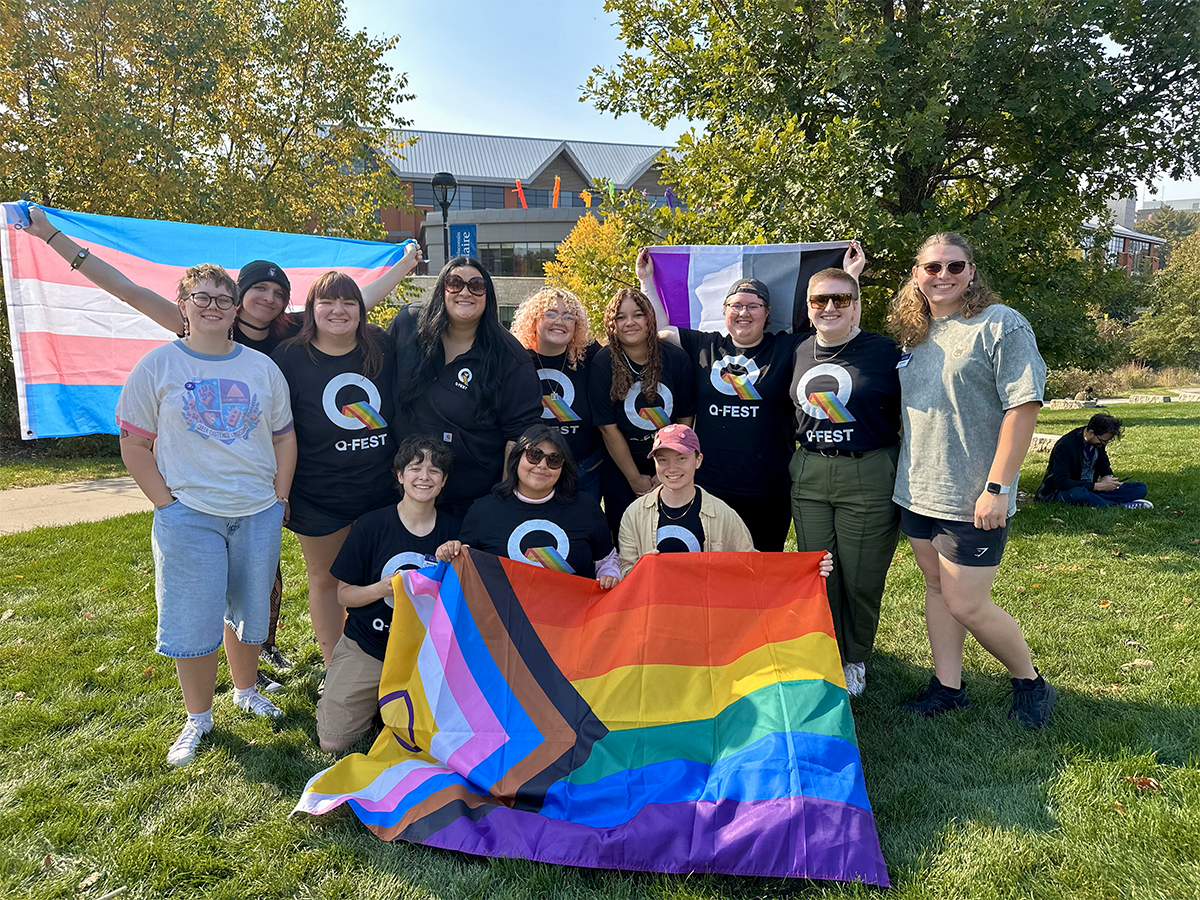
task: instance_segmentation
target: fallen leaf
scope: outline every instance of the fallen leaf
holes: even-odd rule
[[[1031,585],[1032,590],[1033,589],[1039,589],[1043,587],[1043,585],[1039,583],[1036,583]]]
[[[97,673],[101,673],[105,671],[107,667],[104,663],[94,670]]]
[[[1125,806],[1119,801],[1114,801],[1113,808],[1119,813],[1123,815],[1127,815],[1127,810]]]
[[[46,853],[42,862],[43,868],[48,868],[51,866],[52,862],[51,854]]]
[[[95,616],[90,612],[84,611],[80,614],[89,621],[94,620]]]
[[[1051,520],[1060,524],[1065,524],[1065,521],[1063,519],[1055,517],[1051,517]]]
[[[1168,618],[1168,614],[1161,614],[1155,617],[1156,621],[1160,621],[1164,619]]]
[[[82,892],[89,889],[102,879],[102,874],[99,872],[92,872],[77,885],[77,890]]]
[[[1133,784],[1139,790],[1146,791],[1159,790],[1161,786],[1160,782],[1153,778],[1148,776],[1126,776],[1125,780]]]
[[[1061,566],[1057,567],[1057,571],[1076,572],[1081,571],[1081,567],[1077,565],[1070,566]]]
[[[1193,605],[1193,598],[1184,598],[1183,601],[1184,605],[1189,606]]]
[[[1186,630],[1187,624],[1183,622],[1176,622],[1174,625],[1174,629],[1178,631]]]
[[[1136,640],[1130,639],[1125,642],[1125,645],[1137,648],[1139,650],[1144,652],[1148,652],[1148,648],[1144,645]]]
[[[5,621],[11,618],[14,614],[16,610],[9,608],[4,611],[0,616],[0,622]]]
[[[14,577],[19,579],[23,579],[21,578],[25,577],[21,574],[14,574]]]
[[[146,678],[150,678],[153,671],[152,667],[148,667],[144,670],[144,674]]]
[[[1032,567],[1037,570],[1041,570],[1045,571],[1050,569],[1050,566],[1046,564],[1036,564]]]
[[[25,700],[27,696],[26,692],[22,691],[17,691],[14,695],[13,699],[18,701]]]
[[[1111,606],[1111,600],[1107,599],[1101,599],[1097,605],[1101,608],[1107,608]]]
[[[1098,696],[1106,694],[1116,694],[1122,692],[1125,686],[1122,684],[1111,684],[1094,688],[1092,692],[1094,696]]]
[[[1174,515],[1178,516],[1186,514],[1186,510],[1174,510]]]
[[[1111,554],[1115,557],[1120,558],[1125,558],[1125,556],[1121,551],[1115,550],[1111,550]]]
[[[1153,661],[1139,658],[1121,665],[1120,669],[1124,671],[1128,671],[1134,668],[1148,668],[1154,665]]]
[[[1196,538],[1198,539],[1194,539],[1190,542],[1193,544],[1200,544],[1200,538]]]
[[[1104,574],[1105,576],[1105,570],[1102,566],[1099,571],[1099,574],[1103,576]]]

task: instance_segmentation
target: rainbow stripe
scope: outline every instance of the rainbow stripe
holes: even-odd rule
[[[525,558],[545,568],[574,575],[575,571],[559,553],[555,547],[536,547],[527,549],[524,554]]]
[[[846,423],[856,421],[845,405],[834,392],[825,391],[810,393],[808,399],[811,404],[818,407],[824,411],[831,422],[836,423]]]
[[[653,423],[656,427],[660,429],[670,424],[670,420],[665,411],[662,407],[646,407],[639,410],[639,415],[643,418]]]
[[[721,374],[721,378],[732,386],[740,399],[749,400],[762,400],[761,396],[754,385],[750,382],[746,376],[736,375],[727,371]]]
[[[384,729],[368,755],[350,755],[310,780],[295,810],[321,815],[346,802],[376,835],[487,856],[508,856],[575,866],[683,873],[697,872],[889,882],[866,790],[828,602],[816,567],[821,553],[712,553],[645,557],[616,588],[603,592],[596,582],[469,550],[450,564],[396,575],[393,623],[379,692]]]
[[[0,217],[0,256],[3,262],[5,296],[10,318],[22,436],[26,439],[116,432],[115,411],[118,395],[134,364],[148,351],[176,337],[172,334],[88,281],[43,242],[16,228],[18,215],[15,204],[8,203]],[[239,266],[255,258],[268,259],[285,268],[292,284],[292,301],[299,307],[313,282],[330,268],[345,272],[361,285],[377,279],[404,255],[402,245],[105,216],[43,208],[51,224],[136,282],[171,300],[184,268],[203,262],[221,263],[236,279]]]
[[[378,412],[366,400],[342,406],[341,412],[344,416],[356,418],[364,424],[369,430],[377,430],[386,428],[387,424]]]
[[[581,417],[571,409],[562,398],[556,394],[550,395],[542,395],[542,403],[545,409],[549,410],[558,422],[575,422],[582,421]]]

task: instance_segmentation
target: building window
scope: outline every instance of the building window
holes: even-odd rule
[[[494,276],[542,277],[544,273],[544,265],[555,258],[558,244],[553,242],[529,242],[497,243],[479,243],[478,252],[480,261]]]
[[[460,184],[450,208],[454,210],[489,209],[504,209],[504,188],[500,186]],[[428,182],[412,182],[414,205],[440,209],[435,200],[432,185]]]

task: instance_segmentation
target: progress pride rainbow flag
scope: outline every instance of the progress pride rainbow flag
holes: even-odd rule
[[[17,227],[21,217],[15,204],[4,203],[0,247],[16,377],[22,438],[30,439],[116,432],[115,411],[118,395],[132,367],[145,352],[175,337],[145,316],[91,284],[47,245]],[[42,207],[52,225],[139,284],[171,300],[185,268],[204,262],[221,264],[236,278],[240,265],[256,259],[267,259],[283,267],[291,281],[293,306],[301,306],[312,281],[331,268],[346,272],[361,285],[376,279],[402,258],[405,249],[400,245],[309,235],[300,235],[86,214]]]

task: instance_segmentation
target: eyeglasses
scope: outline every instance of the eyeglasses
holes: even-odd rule
[[[528,447],[524,452],[527,462],[532,466],[536,466],[544,460],[550,469],[560,469],[563,465],[564,461],[564,457],[561,453],[557,452],[546,453],[538,447]]]
[[[765,308],[765,304],[759,303],[748,303],[750,304],[735,303],[731,304],[727,303],[725,308],[733,310],[736,313],[740,314],[745,312],[753,314]]]
[[[486,283],[482,277],[475,277],[466,282],[459,275],[451,274],[446,279],[444,283],[445,293],[458,294],[465,288],[471,294],[478,297],[484,296],[486,292]]]
[[[573,323],[577,321],[576,315],[569,313],[564,313],[560,314],[557,310],[546,310],[541,316],[548,321],[561,321],[565,324]]]
[[[850,306],[854,299],[853,294],[849,293],[830,293],[828,294],[813,294],[808,297],[808,304],[811,308],[816,310],[825,309],[828,303],[832,301],[835,308],[842,309]]]
[[[227,310],[234,306],[235,301],[233,297],[228,295],[223,295],[211,296],[205,293],[191,293],[190,297],[197,307],[202,308],[207,308],[214,302],[218,310]]]
[[[945,265],[947,272],[954,275],[961,274],[967,266],[968,262],[964,260],[956,260]],[[931,276],[935,276],[941,273],[944,264],[937,262],[931,262],[923,264],[919,264],[924,271]]]

